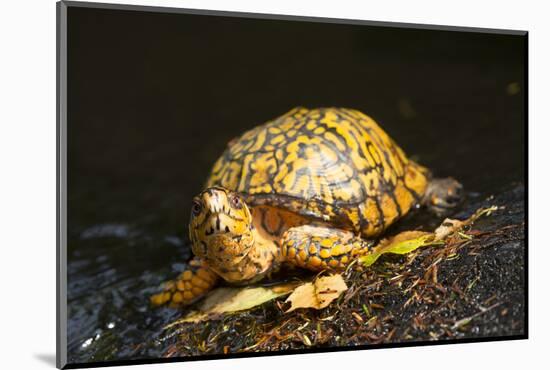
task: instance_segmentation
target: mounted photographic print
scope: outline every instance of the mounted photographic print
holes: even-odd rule
[[[58,366],[67,368],[379,348],[527,338],[526,150],[527,114],[527,32],[286,16],[70,2],[59,2],[58,15]]]

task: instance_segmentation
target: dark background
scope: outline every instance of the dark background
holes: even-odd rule
[[[371,116],[412,156],[441,176],[451,175],[462,181],[468,190],[486,192],[500,184],[523,178],[524,146],[524,61],[525,37],[518,36],[288,21],[77,8],[70,8],[68,28],[68,129],[69,225],[119,220],[134,221],[139,217],[162,218],[158,226],[183,229],[186,225],[190,200],[200,190],[211,166],[231,138],[296,106],[338,106],[356,108]],[[519,91],[507,91],[509,84],[519,84]]]
[[[214,161],[222,152],[230,139],[299,105],[308,107],[339,106],[359,109],[374,118],[409,155],[441,176],[453,176],[464,184],[471,197],[483,197],[524,178],[525,87],[524,82],[526,37],[485,33],[441,31],[212,16],[155,13],[68,7],[68,341],[69,363],[160,357],[167,349],[156,340],[164,334],[161,328],[179,316],[179,311],[149,308],[149,296],[158,289],[159,284],[183,270],[189,254],[186,231],[191,198],[200,191]],[[434,218],[432,227],[442,221]]]

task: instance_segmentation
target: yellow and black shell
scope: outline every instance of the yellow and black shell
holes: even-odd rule
[[[206,185],[223,187],[241,193],[249,206],[270,205],[356,232],[366,237],[376,236],[396,220],[407,213],[422,197],[428,184],[429,173],[427,169],[408,159],[404,153],[373,119],[356,110],[340,108],[322,108],[316,109],[296,108],[286,114],[246,132],[232,142],[215,164]]]

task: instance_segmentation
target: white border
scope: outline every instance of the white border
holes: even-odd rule
[[[55,346],[55,136],[55,2],[51,0],[28,0],[23,2],[11,1],[3,4],[0,32],[2,50],[1,66],[2,106],[0,110],[0,163],[2,170],[0,194],[0,227],[2,299],[2,361],[5,368],[52,368]],[[548,70],[550,63],[548,43],[549,29],[546,10],[542,1],[443,1],[332,1],[280,0],[258,1],[233,0],[167,1],[114,1],[110,3],[282,14],[476,27],[530,30],[529,96],[530,140],[530,194],[529,228],[530,232],[530,340],[521,341],[361,351],[156,365],[143,365],[139,368],[185,369],[230,368],[237,366],[245,369],[297,367],[301,368],[332,369],[346,367],[420,369],[440,368],[451,369],[488,368],[510,369],[545,361],[546,336],[550,328],[546,312],[549,308],[547,266],[550,262],[550,256],[544,233],[545,216],[549,210],[547,148],[548,128],[547,90],[550,85]]]

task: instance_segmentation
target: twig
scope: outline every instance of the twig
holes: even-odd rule
[[[489,307],[484,309],[482,307],[481,311],[480,311],[473,315],[462,319],[455,322],[453,326],[451,328],[454,330],[460,327],[468,324],[472,320],[477,317],[493,309],[502,304],[502,302],[499,302]]]

